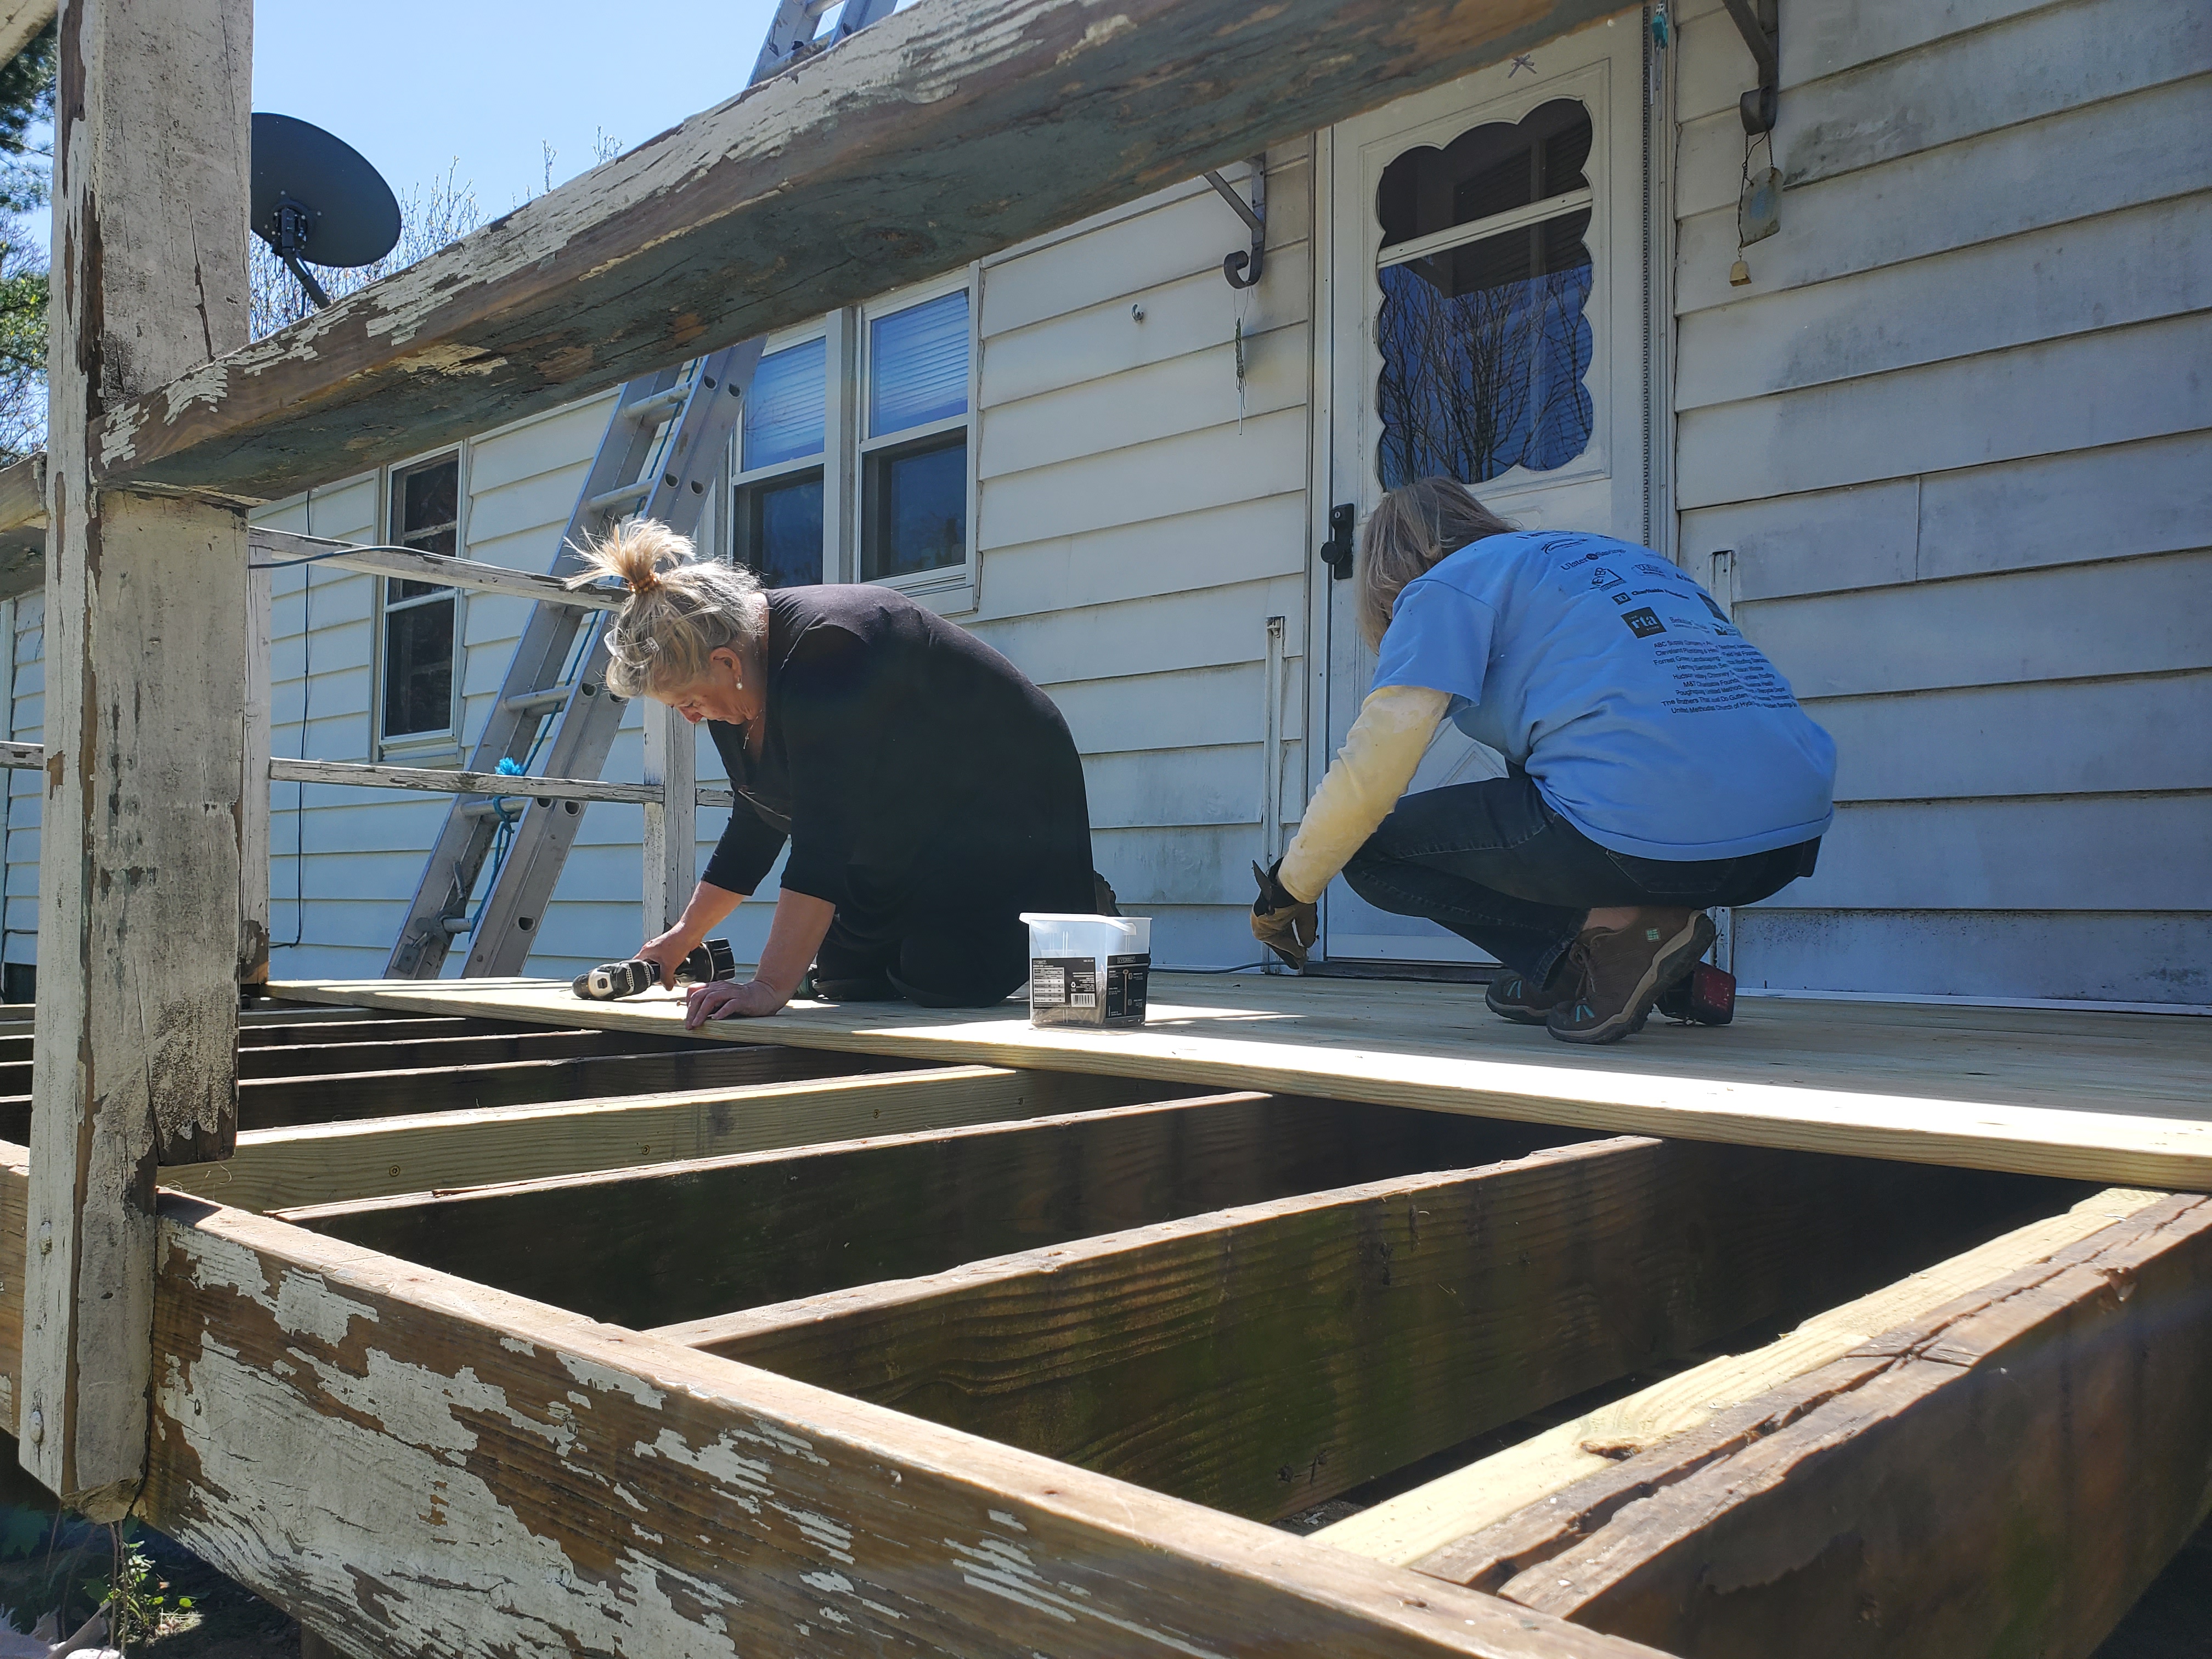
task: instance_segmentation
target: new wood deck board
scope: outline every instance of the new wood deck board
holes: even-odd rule
[[[2212,1021],[2190,1018],[2055,1011],[1744,1000],[1733,1026],[1719,1030],[1653,1024],[1643,1035],[1607,1049],[1572,1047],[1490,1016],[1474,987],[1268,977],[1156,975],[1150,1024],[1140,1030],[1032,1030],[1020,1004],[985,1011],[799,1003],[771,1019],[715,1023],[703,1034],[731,1042],[769,1042],[916,1059],[1133,1076],[1220,1089],[1261,1089],[1552,1123],[1610,1133],[1638,1133],[2064,1176],[2161,1189],[2212,1189]],[[293,981],[271,989],[295,1000],[665,1033],[681,1028],[681,1003],[667,995],[587,1005],[557,981],[492,979],[459,981]]]

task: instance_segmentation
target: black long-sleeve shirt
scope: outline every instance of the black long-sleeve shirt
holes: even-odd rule
[[[877,913],[962,906],[983,892],[1017,908],[1087,911],[1092,907],[1091,847],[1083,771],[1071,736],[1055,706],[1001,655],[896,591],[876,586],[831,585],[769,591],[763,741],[757,760],[748,752],[744,727],[714,721],[708,726],[738,798],[703,878],[740,894],[756,890],[788,838],[792,849],[781,885],[852,910]]]

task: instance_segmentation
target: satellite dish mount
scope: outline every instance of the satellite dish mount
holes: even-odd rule
[[[398,204],[388,186],[366,159],[332,135],[304,121],[266,112],[252,116],[251,227],[283,262],[317,309],[330,305],[331,296],[305,264],[353,269],[376,263],[397,245],[402,228]]]

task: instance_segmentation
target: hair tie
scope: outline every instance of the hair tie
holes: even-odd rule
[[[632,596],[642,596],[661,586],[662,583],[657,569],[648,567],[642,574],[625,579]]]

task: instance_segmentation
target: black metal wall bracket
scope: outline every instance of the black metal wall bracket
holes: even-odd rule
[[[1330,536],[1319,548],[1319,556],[1330,570],[1334,580],[1349,580],[1353,572],[1354,558],[1353,535],[1356,511],[1355,504],[1341,503],[1331,507],[1328,520]]]
[[[1226,201],[1245,223],[1250,233],[1249,250],[1234,252],[1226,256],[1223,263],[1224,274],[1232,288],[1242,289],[1255,286],[1261,279],[1263,264],[1266,223],[1264,155],[1251,157],[1250,204],[1215,169],[1203,173],[1204,179]]]
[[[1759,87],[1741,95],[1739,115],[1747,133],[1754,136],[1773,131],[1779,94],[1778,17],[1777,0],[1724,0],[1725,8],[1753,57],[1759,77]]]

